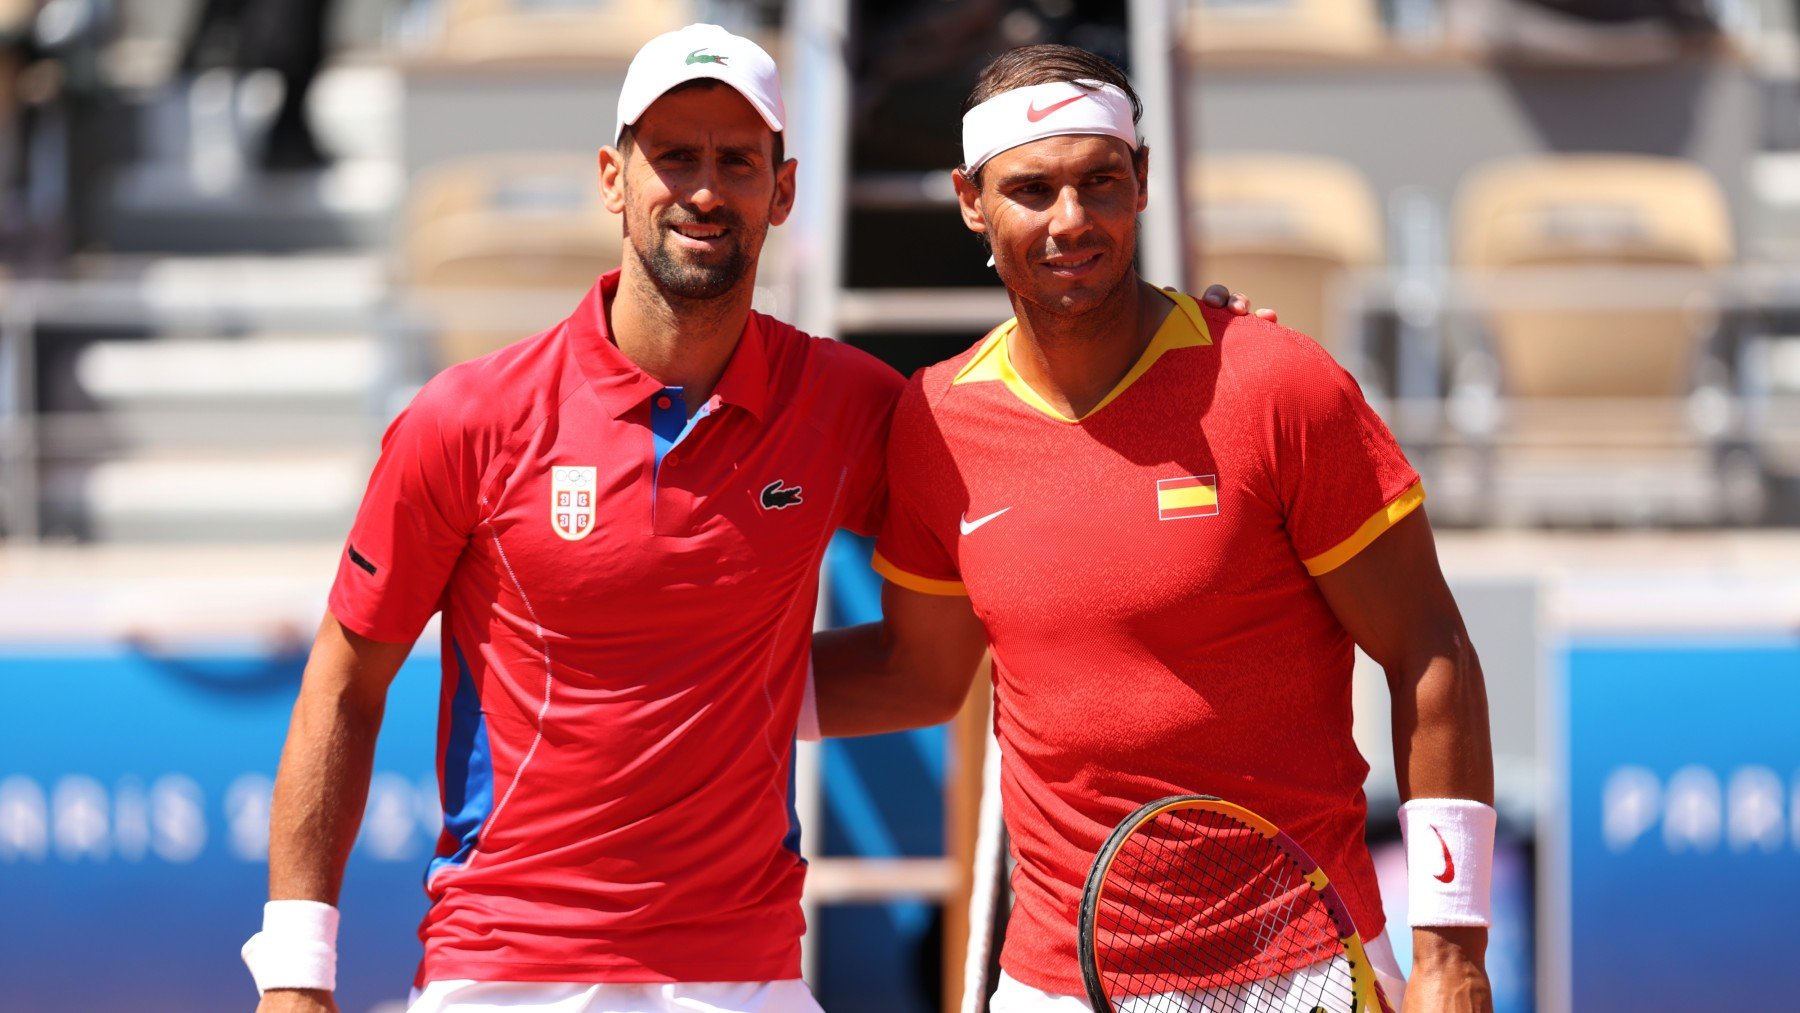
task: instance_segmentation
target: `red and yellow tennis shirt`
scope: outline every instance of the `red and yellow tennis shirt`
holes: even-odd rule
[[[1418,477],[1348,374],[1310,339],[1254,317],[1234,317],[1170,292],[1173,309],[1132,371],[1082,420],[1063,418],[1021,380],[1008,357],[1009,321],[968,352],[916,374],[901,397],[889,446],[890,510],[875,565],[890,581],[921,592],[968,595],[992,642],[1005,813],[1014,848],[1016,901],[1001,961],[1019,981],[1058,994],[1083,995],[1076,957],[1076,916],[1087,867],[1112,827],[1141,803],[1176,792],[1215,794],[1261,813],[1295,837],[1338,886],[1366,939],[1384,928],[1376,882],[1364,839],[1366,764],[1351,739],[1352,644],[1312,580],[1348,560],[1423,501]]]
[[[809,652],[820,559],[836,527],[873,533],[886,506],[880,456],[901,378],[869,355],[753,313],[711,400],[689,418],[680,396],[630,363],[609,338],[608,311],[618,272],[605,275],[570,318],[548,331],[435,377],[390,427],[330,596],[330,612],[352,631],[380,641],[409,642],[441,610],[443,664],[438,752],[445,828],[425,882],[432,904],[420,930],[426,950],[417,980],[717,981],[797,978],[803,871],[791,802],[792,748]]]

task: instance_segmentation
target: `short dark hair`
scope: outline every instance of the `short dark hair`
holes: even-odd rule
[[[1122,69],[1106,58],[1076,47],[1058,44],[1039,44],[1012,49],[995,58],[981,72],[977,83],[963,104],[962,111],[964,115],[977,106],[1003,93],[1023,87],[1049,83],[1094,80],[1119,87],[1129,100],[1134,124],[1141,118],[1142,104]],[[975,186],[980,187],[980,173],[977,169],[970,177]]]
[[[681,83],[663,93],[665,95],[691,90],[730,86],[719,80],[711,78],[698,78]],[[634,125],[628,123],[621,130],[615,141],[615,146],[627,161],[635,148]],[[785,162],[784,132],[773,132],[772,155],[772,166],[777,168]]]

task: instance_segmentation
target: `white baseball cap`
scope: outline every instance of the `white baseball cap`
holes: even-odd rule
[[[654,37],[639,50],[629,66],[620,93],[617,124],[613,136],[615,141],[626,126],[635,124],[649,106],[674,87],[696,79],[715,79],[732,87],[748,101],[775,133],[783,132],[785,113],[774,59],[756,43],[711,24],[694,24]]]

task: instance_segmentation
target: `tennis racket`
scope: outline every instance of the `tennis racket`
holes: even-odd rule
[[[1147,1013],[1390,1013],[1347,908],[1318,865],[1286,834],[1256,813],[1212,796],[1186,795],[1162,798],[1138,808],[1115,828],[1097,855],[1086,880],[1078,918],[1079,960],[1088,1000],[1095,1010]]]

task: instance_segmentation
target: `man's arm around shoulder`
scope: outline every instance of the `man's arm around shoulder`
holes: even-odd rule
[[[272,805],[269,863],[271,900],[309,900],[336,905],[348,856],[357,834],[367,797],[375,746],[384,711],[387,690],[412,645],[374,641],[353,632],[328,613],[321,624],[306,667],[277,774]],[[329,991],[275,988],[264,993],[258,1013],[337,1009]]]
[[[921,593],[890,582],[884,583],[882,622],[821,632],[814,637],[814,667],[820,729],[825,736],[855,736],[902,730],[941,723],[955,716],[965,701],[988,639],[966,596]]]
[[[1486,697],[1481,669],[1458,610],[1438,564],[1431,529],[1422,508],[1413,511],[1342,565],[1315,578],[1335,616],[1365,652],[1384,668],[1390,688],[1397,778],[1402,799],[1458,799],[1493,804],[1493,777]],[[1414,929],[1414,961],[1404,1005],[1410,1013],[1488,1012],[1493,1005],[1484,966],[1488,929],[1474,926],[1421,926]]]

